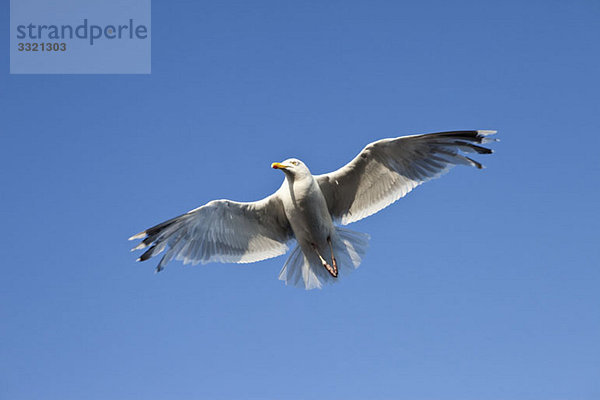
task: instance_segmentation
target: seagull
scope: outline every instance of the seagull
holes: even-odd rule
[[[136,261],[144,261],[164,252],[155,272],[160,271],[173,259],[193,264],[214,262],[231,263],[250,263],[283,255],[295,244],[278,277],[288,285],[312,289],[336,282],[359,266],[367,250],[369,235],[341,227],[369,216],[392,204],[422,183],[440,176],[456,165],[466,165],[482,169],[483,165],[462,153],[492,154],[492,150],[479,145],[495,140],[490,138],[497,131],[485,130],[470,130],[423,134],[383,139],[369,144],[349,163],[333,172],[321,175],[312,175],[305,163],[295,158],[273,163],[270,167],[283,171],[285,178],[280,188],[270,196],[256,202],[238,202],[225,199],[211,201],[202,206],[145,230],[128,239],[142,241],[131,251],[147,249]]]

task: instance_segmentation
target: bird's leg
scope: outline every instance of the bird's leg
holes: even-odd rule
[[[333,267],[329,264],[327,262],[322,256],[319,252],[315,244],[313,243],[312,242],[312,246],[319,258],[324,268],[326,268],[329,273],[335,278],[338,274],[337,267],[335,264],[335,261],[333,262],[335,267]]]
[[[337,277],[338,273],[338,269],[336,260],[334,255],[331,238],[330,235],[327,239],[327,241],[329,245],[331,253],[332,265],[332,267],[334,271],[334,276]]]

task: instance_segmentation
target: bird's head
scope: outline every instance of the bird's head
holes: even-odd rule
[[[283,171],[286,175],[290,175],[297,178],[311,175],[308,168],[303,162],[299,160],[294,158],[290,158],[280,163],[276,162],[271,164],[272,169],[279,169]]]

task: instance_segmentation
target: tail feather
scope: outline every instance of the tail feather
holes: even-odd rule
[[[279,275],[279,280],[285,281],[286,285],[290,284],[297,287],[301,285],[302,273],[302,268],[298,268],[295,266],[301,266],[304,264],[305,260],[304,256],[301,250],[299,244],[295,247],[286,261]]]
[[[279,279],[283,281],[288,285],[304,288],[307,290],[324,287],[323,285],[335,283],[344,276],[348,275],[357,268],[360,264],[368,247],[369,235],[339,227],[336,227],[336,232],[332,239],[332,246],[339,270],[339,274],[337,278],[332,277],[329,273],[322,265],[317,255],[312,252],[308,251],[308,255],[303,252],[301,246],[297,245],[292,252],[283,267],[279,275]]]

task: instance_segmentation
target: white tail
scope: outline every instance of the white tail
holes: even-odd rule
[[[349,274],[359,266],[368,247],[369,235],[367,234],[350,230],[344,228],[336,227],[336,232],[332,239],[333,251],[338,265],[339,273],[337,278],[332,277],[329,273],[322,265],[316,254],[309,252],[309,255],[304,254],[300,246],[296,245],[282,269],[279,275],[279,279],[283,281],[288,285],[292,285],[298,287],[303,287],[307,290],[317,288],[321,289],[323,285],[337,282],[341,278]]]

